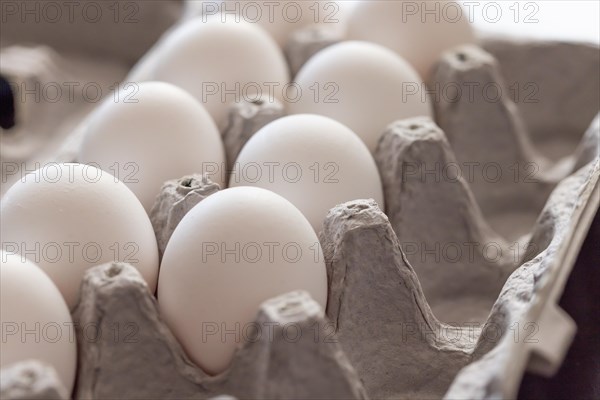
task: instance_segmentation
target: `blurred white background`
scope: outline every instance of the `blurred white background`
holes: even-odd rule
[[[537,38],[600,43],[600,0],[594,0],[495,0],[459,0],[470,20],[482,34],[499,34],[516,37],[527,38]],[[346,12],[358,3],[354,0],[339,0],[341,11]],[[413,0],[420,4],[423,0]]]
[[[537,1],[523,0],[477,1],[461,0],[466,11],[473,10],[471,17],[475,26],[483,32],[498,33],[520,37],[539,38],[600,43],[600,0],[551,0]],[[499,15],[495,11],[500,10]]]

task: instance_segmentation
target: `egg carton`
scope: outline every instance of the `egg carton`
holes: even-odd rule
[[[429,84],[433,91],[476,84],[504,88],[506,94],[494,102],[475,91],[475,95],[450,98],[439,91],[434,102],[436,119],[415,118],[392,123],[383,135],[375,155],[383,183],[386,206],[385,214],[373,200],[357,200],[336,206],[327,215],[320,237],[328,274],[328,297],[325,315],[306,292],[292,292],[262,303],[255,321],[259,326],[274,326],[273,334],[240,344],[227,371],[212,377],[193,364],[159,315],[155,300],[135,268],[117,262],[96,267],[87,272],[73,319],[78,327],[96,326],[99,332],[111,332],[115,326],[136,330],[135,340],[107,335],[90,338],[86,331],[78,328],[78,369],[74,399],[134,398],[210,398],[223,395],[245,398],[513,398],[526,369],[549,376],[559,368],[576,328],[572,320],[556,305],[598,204],[600,118],[593,120],[600,107],[598,96],[599,49],[587,45],[490,39],[477,46],[464,46],[444,54]],[[204,177],[192,176],[165,183],[151,216],[162,248],[176,225],[188,209],[219,189]],[[65,392],[44,366],[31,364],[17,366],[1,385],[3,398],[48,398],[42,391],[63,397]],[[234,107],[224,139],[228,155],[235,154],[252,134],[283,111],[258,102]],[[533,82],[543,103],[518,101],[531,89],[508,90],[514,83]],[[75,133],[57,159],[74,162],[79,133]],[[468,242],[467,251],[439,257],[438,248],[455,249]],[[485,174],[489,164],[506,173],[493,179]],[[292,324],[301,334],[290,341],[284,328]],[[479,250],[487,245],[498,253],[492,258]],[[443,172],[458,165],[457,177]]]

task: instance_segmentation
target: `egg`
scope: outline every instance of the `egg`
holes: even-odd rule
[[[401,0],[388,1],[371,0],[358,2],[348,19],[347,26],[347,38],[353,40],[362,40],[376,43],[388,47],[406,59],[418,72],[425,80],[429,80],[431,69],[444,51],[462,44],[476,43],[476,38],[468,19],[468,15],[457,2],[444,0],[420,2]]]
[[[316,232],[320,232],[324,220],[329,210],[336,205],[356,199],[373,198],[383,210],[384,205],[382,184],[376,165],[370,152],[354,132],[342,124],[328,117],[307,114],[288,116],[271,122],[256,133],[244,146],[234,166],[229,186],[253,186],[268,189],[284,197],[296,206],[307,218]]]
[[[228,110],[231,104],[259,99],[261,95],[281,100],[289,79],[288,67],[281,51],[276,42],[258,25],[243,21],[222,23],[219,17],[214,16],[205,22],[200,17],[189,20],[167,34],[134,68],[126,80],[130,82],[153,80],[168,82],[176,85],[189,92],[204,105],[220,129],[226,126]]]
[[[337,12],[339,8],[331,2],[327,2],[319,0],[309,1],[296,1],[286,0],[280,1],[226,0],[224,1],[203,1],[201,8],[204,17],[217,15],[223,20],[241,21],[258,24],[269,33],[279,46],[283,48],[294,31],[312,24],[325,23],[333,23],[336,19]]]
[[[38,266],[21,256],[0,251],[0,300],[0,319],[2,327],[2,350],[0,354],[0,367],[3,368],[14,363],[34,359],[39,360],[53,367],[65,388],[71,393],[75,379],[77,347],[73,322],[66,304],[58,289],[51,280]]]
[[[118,95],[119,102],[110,97],[92,114],[84,124],[84,134],[78,157],[79,162],[93,165],[116,176],[132,190],[149,213],[160,190],[165,181],[194,173],[207,173],[214,182],[224,185],[225,156],[221,137],[211,117],[197,100],[182,89],[171,84],[160,82],[144,82],[134,87],[122,88]]]
[[[317,236],[302,213],[288,201],[271,191],[250,187],[237,187],[221,191],[206,198],[187,213],[175,230],[165,250],[161,266],[157,295],[161,314],[192,360],[211,375],[225,370],[231,361],[236,347],[244,342],[257,340],[255,327],[259,334],[268,335],[269,327],[253,324],[260,304],[273,297],[295,290],[305,290],[325,309],[327,293],[327,276],[321,248]]]
[[[375,151],[379,139],[388,125],[396,120],[419,116],[431,116],[431,105],[424,85],[419,76],[409,64],[393,52],[381,46],[365,42],[350,41],[340,43],[326,48],[315,55],[302,67],[296,78],[296,83],[299,90],[291,91],[286,98],[289,114],[320,114],[334,119],[346,125],[360,137],[372,153]]]
[[[80,283],[86,270],[93,266],[114,261],[128,262],[138,269],[153,293],[155,291],[158,272],[158,249],[151,222],[143,207],[132,191],[109,173],[88,165],[50,163],[35,171],[27,174],[7,190],[0,207],[2,250],[10,254],[20,254],[38,265],[54,282],[63,296],[69,308],[73,308],[78,300]]]

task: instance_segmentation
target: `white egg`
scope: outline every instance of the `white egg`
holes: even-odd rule
[[[153,229],[147,214],[138,199],[124,184],[108,173],[94,167],[80,164],[48,164],[34,172],[27,174],[6,192],[0,208],[2,250],[11,254],[20,254],[40,266],[57,286],[70,309],[77,304],[81,280],[86,270],[92,266],[113,261],[128,262],[137,268],[148,284],[151,291],[155,291],[158,272],[158,251]]]
[[[236,23],[232,22],[222,23],[214,16],[205,22],[199,17],[186,22],[168,33],[136,66],[126,81],[158,80],[174,84],[189,92],[204,105],[220,129],[225,128],[228,109],[230,105],[244,100],[251,101],[257,99],[260,94],[281,100],[288,83],[289,73],[285,59],[279,47],[269,35],[256,24],[245,22]]]
[[[301,90],[287,95],[288,111],[293,114],[318,114],[330,117],[346,125],[358,135],[372,152],[376,149],[378,141],[388,124],[400,119],[418,116],[431,116],[430,102],[423,83],[418,75],[408,63],[391,51],[381,46],[365,42],[350,41],[337,44],[324,49],[311,58],[298,73],[296,81]]]
[[[270,298],[295,290],[305,290],[325,309],[327,293],[327,276],[318,238],[304,216],[289,202],[275,193],[260,188],[240,187],[221,191],[208,197],[188,212],[175,230],[166,248],[161,266],[157,296],[161,314],[189,355],[201,368],[212,374],[220,373],[227,368],[237,346],[244,342],[258,338],[252,332],[259,305]],[[258,326],[264,336],[268,334],[269,326]]]
[[[284,197],[295,205],[308,219],[317,233],[321,230],[324,219],[331,208],[344,202],[358,199],[373,198],[383,210],[384,205],[382,185],[376,165],[370,152],[354,132],[339,122],[323,116],[306,114],[289,116],[275,120],[258,131],[246,144],[239,155],[230,178],[230,186],[255,186],[268,189]]]
[[[182,89],[168,83],[156,82],[148,82],[122,89],[118,94],[119,102],[109,97],[85,122],[85,131],[78,158],[79,162],[97,166],[117,177],[133,191],[149,213],[161,188],[165,181],[194,173],[208,173],[211,179],[223,187],[224,181],[225,157],[221,137],[213,121],[202,105],[193,97]]]
[[[2,327],[2,343],[0,355],[0,367],[3,368],[17,362],[35,359],[46,363],[54,368],[66,389],[71,393],[75,379],[77,350],[74,326],[69,310],[58,289],[47,275],[37,266],[23,257],[0,251],[0,289],[0,320]]]
[[[476,42],[476,38],[468,20],[468,15],[457,2],[445,0],[425,1],[420,2],[401,0],[388,1],[371,0],[359,2],[353,10],[347,25],[347,38],[353,40],[364,40],[380,44],[393,50],[406,59],[418,72],[427,81],[433,66],[443,52],[458,45]]]
[[[210,16],[219,16],[221,20],[250,22],[259,25],[270,34],[280,47],[284,47],[293,32],[309,25],[323,23],[334,23],[339,9],[334,3],[321,0],[301,1],[286,0],[280,1],[233,0],[217,1],[207,0],[201,6],[201,11],[205,17]]]

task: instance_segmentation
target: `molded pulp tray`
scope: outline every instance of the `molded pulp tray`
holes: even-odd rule
[[[429,86],[439,93],[434,102],[436,119],[416,118],[392,123],[382,137],[375,155],[385,189],[386,214],[371,200],[354,200],[331,209],[320,235],[330,284],[325,319],[318,306],[305,292],[293,292],[265,302],[256,316],[257,324],[271,323],[275,326],[272,338],[264,336],[240,346],[228,371],[211,378],[193,364],[157,313],[156,303],[135,268],[125,264],[106,264],[88,271],[73,318],[80,327],[92,324],[107,332],[114,326],[136,326],[136,341],[116,340],[107,334],[94,341],[78,331],[78,374],[74,397],[83,399],[132,398],[207,398],[224,395],[246,398],[450,398],[515,398],[525,369],[548,375],[558,370],[576,329],[572,320],[556,305],[599,203],[598,119],[600,66],[598,49],[587,45],[537,42],[514,42],[491,39],[478,46],[461,47],[443,55]],[[37,395],[65,395],[64,390],[40,378],[49,372],[33,362],[15,366],[2,384],[3,397],[24,398],[17,388],[24,373],[38,374]],[[466,83],[503,88],[503,95],[493,99],[478,90],[471,96],[449,96],[453,84],[464,88]],[[182,190],[181,198],[204,191],[210,181],[193,177]],[[303,332],[295,341],[284,339],[282,328],[291,322]],[[73,161],[75,136],[56,159]]]

